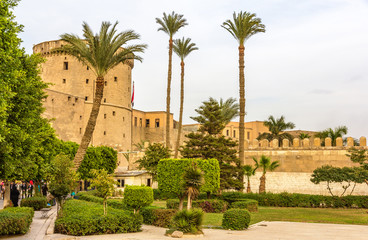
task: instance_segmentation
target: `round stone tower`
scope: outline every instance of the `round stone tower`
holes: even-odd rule
[[[60,53],[52,53],[51,49],[63,46],[64,42],[59,40],[39,43],[33,47],[33,52],[41,54],[46,60],[41,67],[41,77],[44,82],[51,83],[46,90],[48,96],[44,103],[46,110],[44,114],[48,119],[53,119],[52,124],[60,139],[80,143],[82,137],[90,114],[94,97],[95,83],[96,77],[93,70],[84,65],[75,58],[71,56]],[[91,143],[94,146],[103,145],[115,147],[118,150],[131,150],[131,71],[133,67],[133,61],[125,64],[120,64],[109,71],[105,78],[105,82],[104,93],[99,114]]]

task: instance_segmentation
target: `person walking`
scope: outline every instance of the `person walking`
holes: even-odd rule
[[[47,186],[47,185],[45,182],[44,185],[42,187],[42,192],[43,196],[45,196],[46,198],[48,189]]]
[[[26,196],[27,187],[26,182],[23,181],[21,185],[22,198],[23,200]]]
[[[28,189],[28,197],[32,197],[33,191],[33,182],[31,179]]]
[[[18,205],[19,197],[20,193],[17,187],[17,183],[16,185],[15,183],[11,185],[11,187],[10,198],[12,202],[14,207],[18,207]]]

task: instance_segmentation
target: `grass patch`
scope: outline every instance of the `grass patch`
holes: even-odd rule
[[[311,208],[290,208],[268,207],[259,207],[259,212],[251,213],[251,220],[250,224],[254,224],[258,222],[265,221],[282,221],[299,222],[322,223],[349,224],[368,225],[368,213],[367,209],[333,209]],[[221,213],[205,213],[204,217],[203,226],[213,226],[217,227],[221,226],[223,214]]]
[[[153,206],[159,207],[166,208],[166,201],[165,200],[159,201],[161,200],[156,200],[158,201],[155,201],[150,205]]]

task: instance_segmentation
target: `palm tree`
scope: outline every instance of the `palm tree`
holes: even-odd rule
[[[233,17],[233,21],[227,19],[222,25],[222,27],[229,31],[232,36],[238,41],[239,45],[239,76],[240,110],[239,133],[239,154],[240,162],[244,163],[244,145],[245,129],[244,125],[245,111],[245,88],[244,65],[244,44],[247,39],[256,34],[260,32],[265,32],[265,26],[261,22],[261,18],[256,18],[256,14],[241,11],[241,12],[237,14],[234,11]]]
[[[263,133],[257,137],[258,140],[265,139],[269,140],[270,141],[274,139],[278,139],[279,141],[279,145],[281,146],[283,138],[284,139],[288,139],[292,142],[292,135],[288,133],[282,132],[288,129],[292,129],[295,128],[295,124],[291,122],[285,122],[285,117],[283,116],[279,117],[281,118],[276,119],[271,115],[272,116],[269,116],[268,120],[264,121],[264,126],[268,127],[270,133],[264,132],[266,133]]]
[[[298,137],[299,137],[299,139],[303,140],[304,139],[312,137],[307,133],[302,133],[304,132],[300,133]]]
[[[185,172],[183,177],[184,181],[184,188],[188,196],[187,210],[190,210],[192,206],[192,199],[196,197],[200,192],[199,191],[200,187],[204,184],[204,180],[203,173],[196,165],[194,162],[193,164],[188,167]]]
[[[169,36],[169,53],[168,74],[167,87],[166,110],[166,146],[170,148],[170,98],[171,86],[172,64],[173,39],[174,34],[181,28],[187,25],[186,19],[181,15],[177,14],[173,11],[170,15],[166,15],[166,13],[163,13],[163,17],[162,19],[158,18],[156,18],[156,23],[157,23],[162,27],[158,28],[158,31],[162,31],[168,34]]]
[[[321,138],[323,141],[323,145],[324,143],[324,139],[328,137],[330,137],[331,138],[332,146],[336,146],[336,140],[338,137],[342,137],[343,135],[347,134],[348,130],[349,129],[345,126],[339,126],[334,129],[334,130],[331,128],[329,128],[323,131],[316,133],[315,137]]]
[[[250,193],[251,192],[250,181],[250,177],[254,175],[255,175],[255,171],[257,170],[257,167],[253,167],[252,165],[246,164],[248,165],[244,165],[243,168],[244,172],[247,177],[247,193]]]
[[[273,161],[272,163],[270,158],[263,155],[262,155],[259,161],[254,157],[253,158],[254,162],[255,160],[255,164],[256,168],[262,168],[263,172],[263,173],[260,179],[259,193],[265,193],[266,191],[266,177],[265,175],[267,171],[273,171],[278,167],[280,166],[278,161]]]
[[[178,134],[175,149],[175,153],[174,157],[177,158],[178,156],[178,149],[179,147],[182,128],[183,107],[184,99],[184,60],[189,54],[190,53],[195,50],[198,50],[195,43],[190,43],[191,39],[189,38],[185,39],[184,38],[180,39],[174,40],[173,51],[180,57],[181,61],[180,66],[181,64],[181,83],[180,104],[180,110],[179,123]]]
[[[235,98],[230,98],[224,101],[221,97],[220,100],[219,105],[222,110],[222,116],[226,124],[225,125],[229,123],[232,119],[238,116],[239,116],[239,104],[237,103]]]
[[[104,76],[113,68],[119,64],[128,62],[135,59],[140,61],[143,59],[139,56],[135,55],[135,53],[143,53],[147,46],[145,44],[141,44],[125,46],[130,40],[136,40],[140,38],[140,35],[131,30],[125,31],[117,34],[116,25],[117,27],[118,21],[113,25],[108,22],[102,22],[99,33],[94,34],[88,24],[84,21],[83,26],[83,39],[73,34],[64,34],[59,37],[68,44],[53,51],[61,51],[76,58],[81,62],[92,70],[96,76],[96,89],[92,108],[82,140],[74,159],[75,169],[78,169],[84,157],[94,131],[103,95],[104,85]]]

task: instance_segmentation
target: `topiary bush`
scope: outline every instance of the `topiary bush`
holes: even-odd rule
[[[165,209],[153,206],[149,206],[141,209],[140,213],[143,217],[143,222],[146,224],[152,225],[160,227],[164,227],[166,228],[171,226],[173,216],[176,214],[177,210],[173,209]]]
[[[34,196],[36,197],[25,198],[21,200],[20,206],[23,207],[31,207],[36,211],[41,209],[42,208],[46,208],[47,206],[47,198],[42,196]]]
[[[234,202],[231,204],[231,208],[246,209],[251,212],[257,212],[258,210],[258,202],[256,200],[250,199],[245,199],[243,200]]]
[[[103,198],[99,197],[98,197],[94,195],[96,192],[90,191],[86,192],[80,192],[76,195],[79,200],[81,200],[103,204]],[[133,210],[125,204],[122,199],[107,199],[107,205],[113,208],[127,210]]]
[[[1,210],[0,211],[0,235],[5,235],[24,234],[28,231],[33,218],[34,212],[33,208],[29,207],[8,207],[8,208]]]
[[[206,200],[197,200],[192,202],[193,209],[194,208],[201,208],[204,212],[209,213],[220,213],[226,211],[229,204],[225,201],[217,199],[208,199]],[[179,205],[179,200],[175,199],[168,199],[166,202],[166,207],[169,209],[178,209]],[[187,206],[187,201],[184,201],[183,207]]]
[[[250,214],[248,210],[242,209],[229,209],[224,213],[222,221],[222,227],[225,229],[238,230],[242,230],[248,228],[250,221]]]
[[[106,216],[104,216],[102,204],[78,200],[68,200],[63,206],[58,218],[55,222],[55,232],[76,236],[87,235],[118,233],[135,232],[139,231],[143,220],[141,215],[132,213],[132,212],[124,210],[109,208]]]
[[[124,190],[124,203],[128,206],[134,209],[134,211],[139,211],[142,207],[149,206],[153,201],[153,192],[151,187],[145,186],[129,186],[127,185]]]
[[[194,209],[190,210],[185,210],[179,211],[174,215],[173,220],[173,225],[175,229],[183,232],[184,233],[192,233],[197,234],[195,233],[201,232],[201,227],[203,220],[204,213],[202,210],[198,209]]]
[[[163,200],[172,199],[177,197],[176,194],[171,193],[163,192],[159,189],[153,189],[153,193],[155,201],[156,200]]]

